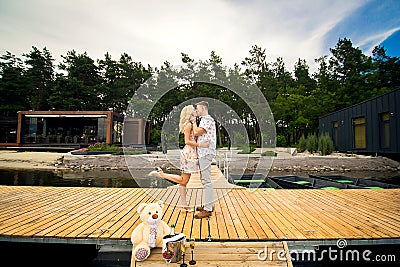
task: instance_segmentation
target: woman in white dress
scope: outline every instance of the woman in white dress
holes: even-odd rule
[[[192,121],[195,121],[196,111],[193,105],[188,105],[183,108],[181,112],[180,118],[179,127],[180,132],[184,134],[185,145],[180,154],[180,161],[181,175],[172,174],[164,173],[159,167],[157,171],[153,171],[149,173],[149,176],[155,176],[163,178],[179,184],[180,202],[183,211],[193,212],[192,208],[188,206],[186,199],[186,186],[189,181],[191,174],[199,171],[199,164],[197,152],[197,147],[208,147],[210,143],[198,143],[194,135],[193,130],[193,126]]]

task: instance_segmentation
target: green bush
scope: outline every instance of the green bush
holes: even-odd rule
[[[306,140],[306,149],[311,153],[317,152],[318,150],[318,139],[316,135],[314,134],[310,135],[309,135]]]
[[[152,146],[153,145],[160,145],[161,143],[161,135],[162,131],[157,129],[153,129],[151,132],[150,137]]]
[[[141,150],[137,149],[139,150],[133,150],[125,151],[121,150],[117,152],[113,153],[113,155],[131,155],[146,154],[150,154],[150,152],[146,150]]]
[[[277,135],[276,140],[276,146],[279,147],[283,147],[287,146],[287,142],[286,137],[281,135]]]
[[[261,156],[277,156],[277,153],[273,151],[266,151],[262,153],[261,152]]]
[[[328,134],[324,134],[320,136],[318,142],[318,152],[319,150],[322,155],[328,155],[332,153],[334,149],[334,147],[333,142],[331,138]]]
[[[234,142],[235,146],[242,147],[245,145],[247,146],[246,144],[245,137],[241,134],[237,132],[235,132],[234,135]]]
[[[115,145],[108,145],[104,143],[96,143],[89,146],[88,145],[87,151],[115,151],[121,149],[119,146]]]
[[[243,150],[239,152],[237,153],[239,154],[251,154],[254,150],[255,152],[255,148],[250,146],[244,146],[239,148]]]
[[[300,152],[304,152],[307,148],[307,142],[305,137],[303,136],[305,135],[302,135],[299,140],[297,149],[299,153]]]

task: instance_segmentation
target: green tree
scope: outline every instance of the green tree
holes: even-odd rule
[[[26,67],[25,74],[28,90],[28,97],[29,109],[36,110],[49,110],[48,99],[52,87],[53,85],[55,75],[52,55],[46,47],[41,51],[37,48],[33,46],[31,51],[23,56],[27,57],[25,61]]]
[[[16,116],[16,113],[20,110],[25,110],[28,108],[27,101],[27,93],[26,80],[24,74],[24,68],[22,60],[11,53],[7,51],[5,54],[0,57],[0,113],[4,116]]]
[[[369,98],[373,95],[371,92],[373,88],[373,84],[370,84],[368,78],[372,72],[372,61],[371,57],[365,56],[359,48],[355,48],[350,40],[346,38],[339,40],[335,47],[330,49],[332,56],[330,59],[330,69],[334,72],[334,76],[338,81],[340,85],[338,95],[339,99],[337,108],[340,108],[348,106]]]
[[[316,81],[312,78],[309,72],[309,67],[306,62],[305,60],[298,59],[294,67],[295,82],[295,86],[299,89],[301,94],[304,95],[311,95],[314,90],[315,90],[317,85]]]
[[[102,97],[102,103],[103,109],[112,109],[117,112],[125,112],[129,101],[136,91],[151,75],[151,68],[146,69],[140,62],[134,62],[130,56],[124,52],[118,61],[113,60],[107,52],[104,59],[98,61],[99,68],[103,81],[102,83],[103,87],[102,91],[104,95]]]
[[[105,93],[104,88],[101,84],[101,77],[98,68],[95,64],[94,60],[89,57],[86,52],[82,54],[78,54],[73,50],[68,52],[66,56],[62,56],[63,62],[59,64],[59,69],[68,73],[65,77],[63,74],[58,74],[54,87],[49,98],[49,103],[52,108],[60,110],[102,110],[102,99]]]
[[[391,57],[386,54],[386,49],[382,46],[376,46],[372,52],[373,56],[374,72],[376,79],[376,87],[380,89],[385,88],[386,90],[395,88],[400,86],[400,57]],[[378,92],[379,94],[384,92]]]
[[[276,61],[271,65],[273,66],[272,70],[277,83],[278,89],[278,90],[282,89],[281,90],[283,94],[287,94],[287,91],[289,87],[293,87],[294,86],[294,82],[293,78],[291,74],[286,68],[284,61],[282,57],[278,57]]]
[[[273,101],[277,97],[278,87],[278,83],[274,72],[271,67],[270,63],[266,62],[266,56],[267,58],[266,50],[261,48],[260,46],[254,45],[249,52],[251,57],[247,57],[242,61],[241,65],[245,67],[244,74],[248,79],[250,83],[257,85],[268,101]]]

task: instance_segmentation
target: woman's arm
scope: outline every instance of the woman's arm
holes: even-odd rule
[[[197,127],[196,123],[193,123],[193,131],[195,136],[197,137],[201,135],[206,132],[205,129],[198,127]]]
[[[190,140],[190,133],[192,129],[192,123],[189,123],[185,126],[184,131],[184,136],[185,144],[188,145],[197,147],[200,145],[197,142]]]

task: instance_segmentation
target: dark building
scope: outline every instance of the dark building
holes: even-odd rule
[[[61,147],[72,148],[85,147],[91,144],[97,143],[114,144],[122,145],[123,135],[125,140],[125,145],[138,145],[143,146],[145,143],[144,128],[147,126],[143,119],[124,118],[124,115],[111,111],[19,111],[15,117],[0,117],[0,147]]]
[[[18,122],[16,142],[18,146],[25,145],[33,146],[42,145],[71,146],[76,146],[87,145],[99,142],[109,144],[117,144],[122,142],[122,135],[123,115],[110,111],[20,111],[18,114]]]
[[[1,116],[0,114],[0,146],[3,144],[8,146],[12,145],[16,145],[17,127],[17,123],[18,119],[17,115],[11,116]]]
[[[392,91],[330,114],[323,116],[319,118],[319,134],[329,133],[334,143],[335,150],[342,152],[350,152],[368,154],[390,154],[398,156],[400,152],[400,88]]]

